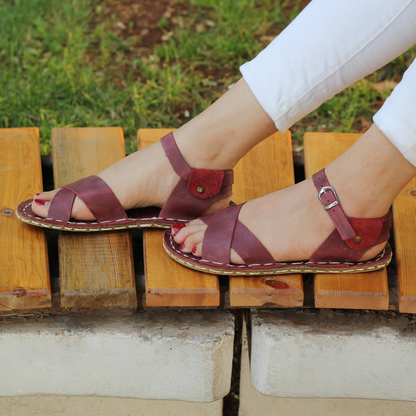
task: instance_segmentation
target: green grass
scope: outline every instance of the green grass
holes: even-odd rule
[[[0,127],[15,127],[36,126],[40,128],[41,136],[41,149],[43,154],[50,152],[50,132],[53,127],[72,126],[113,126],[118,124],[110,112],[127,97],[126,91],[120,91],[95,74],[93,65],[85,63],[85,52],[93,40],[96,33],[89,33],[90,14],[94,1],[73,0],[64,2],[59,0],[19,0],[3,3],[0,7],[0,103]],[[134,120],[132,116],[122,121],[131,131],[134,127]]]
[[[50,153],[50,136],[52,127],[87,126],[122,126],[125,135],[127,153],[136,149],[136,132],[139,127],[178,127],[200,112],[221,95],[228,85],[239,79],[238,67],[263,49],[271,35],[275,35],[295,17],[299,9],[299,1],[251,0],[178,0],[187,12],[173,14],[172,19],[162,18],[157,24],[165,33],[165,40],[143,55],[140,51],[145,46],[133,36],[114,30],[117,17],[104,18],[107,5],[115,4],[119,0],[3,0],[0,4],[0,127],[17,127],[36,126],[40,128],[42,154]],[[356,84],[326,103],[294,126],[294,136],[300,140],[305,131],[327,130],[361,132],[390,91],[378,92],[375,86],[384,79],[397,79],[416,54],[414,49],[367,79]],[[128,33],[133,33],[134,22],[130,22]]]

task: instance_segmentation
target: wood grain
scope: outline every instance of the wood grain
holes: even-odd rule
[[[315,306],[321,308],[371,309],[386,310],[389,306],[389,294],[386,268],[374,272],[357,274],[314,274]],[[306,133],[304,142],[305,156],[305,175],[308,179],[316,172],[322,169],[347,150],[360,138],[361,134],[325,133]]]
[[[240,203],[254,199],[287,187],[294,184],[293,162],[290,131],[286,134],[276,133],[253,148],[237,165],[235,169],[235,183],[233,189],[233,202]],[[303,282],[301,274],[290,275],[250,277],[230,277],[230,305],[234,307],[242,307],[271,306],[275,305],[289,307],[303,306],[304,295],[303,290]]]
[[[393,224],[395,240],[395,250],[398,279],[399,311],[403,313],[416,313],[416,211],[416,177],[406,185],[406,186],[396,198],[393,204]]]
[[[0,129],[0,180],[1,184],[0,205],[0,311],[11,311],[19,309],[45,308],[51,306],[51,295],[46,241],[44,231],[36,227],[30,226],[18,220],[14,213],[19,203],[32,198],[34,194],[42,191],[42,182],[39,137],[38,128],[14,128],[12,129]]]
[[[144,229],[144,262],[145,264],[146,306],[155,307],[163,306],[166,307],[216,307],[220,305],[220,293],[218,276],[198,272],[185,267],[176,262],[169,257],[162,246],[164,230],[150,229]],[[143,148],[156,142],[162,137],[173,130],[165,129],[139,129],[138,134],[139,148]]]
[[[129,231],[111,231],[84,234],[61,232],[59,238],[59,255],[61,286],[61,307],[118,307],[135,308],[137,304],[135,285],[131,237]],[[90,175],[96,174],[124,157],[124,140],[121,128],[56,128],[52,130],[52,144],[55,187],[59,187]]]

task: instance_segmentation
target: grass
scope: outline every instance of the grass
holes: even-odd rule
[[[158,18],[154,25],[161,34],[149,47],[137,33],[138,18],[123,22],[115,6],[126,3],[120,0],[3,0],[0,4],[0,127],[17,127],[36,126],[40,128],[42,154],[50,153],[50,136],[52,127],[87,126],[122,126],[126,140],[126,152],[133,152],[136,147],[136,132],[139,127],[178,127],[200,112],[223,93],[227,87],[239,78],[238,66],[253,57],[297,15],[300,5],[299,0],[288,1],[270,0],[178,0],[170,12]],[[370,77],[355,84],[323,105],[293,127],[294,136],[300,144],[304,131],[320,131],[359,132],[367,129],[372,116],[391,91],[391,85],[381,88],[385,80],[397,80],[416,54],[414,49]]]

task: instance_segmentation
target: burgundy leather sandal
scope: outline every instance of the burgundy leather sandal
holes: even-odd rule
[[[347,218],[341,207],[334,188],[329,183],[324,170],[313,175],[313,180],[318,192],[318,197],[332,220],[336,228],[312,256],[309,261],[283,262],[275,262],[272,256],[259,240],[238,220],[238,215],[242,205],[231,207],[200,219],[208,225],[204,237],[202,249],[202,258],[182,252],[174,241],[170,230],[166,230],[163,244],[166,251],[173,259],[187,267],[200,271],[215,274],[242,276],[251,276],[273,274],[310,273],[356,273],[373,271],[382,268],[390,263],[392,255],[391,247],[388,243],[379,255],[368,261],[358,261],[369,249],[388,240],[391,221],[390,210],[384,217],[373,219],[367,219]],[[230,264],[230,248],[235,250],[246,263],[245,265]]]
[[[125,211],[114,194],[106,183],[97,176],[91,176],[62,187],[51,201],[47,218],[38,217],[32,210],[32,200],[28,200],[19,204],[16,213],[21,220],[32,225],[66,231],[82,231],[87,232],[116,230],[141,227],[167,228],[175,224],[187,222],[200,216],[213,202],[232,196],[233,170],[215,170],[191,168],[186,162],[177,146],[172,133],[170,133],[161,139],[161,143],[168,158],[175,172],[180,176],[180,180],[168,199],[163,208],[153,207],[139,208]],[[95,221],[79,221],[69,219],[76,195],[83,201],[95,217]]]

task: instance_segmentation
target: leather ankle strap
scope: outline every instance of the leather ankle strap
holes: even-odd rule
[[[343,240],[353,239],[357,244],[362,240],[356,234],[344,212],[337,197],[335,189],[330,184],[325,173],[325,169],[324,169],[314,174],[312,178],[315,186],[319,193],[318,196],[325,209],[333,222]]]
[[[177,145],[172,133],[168,134],[160,139],[162,146],[173,168],[178,175],[184,180],[188,181],[192,169],[187,163],[184,159]]]
[[[234,175],[233,170],[221,170],[201,169],[191,168],[183,157],[171,132],[160,140],[166,155],[176,173],[184,180],[188,182],[188,189],[193,195],[200,199],[206,199],[218,194],[221,189],[232,185],[234,181]]]

